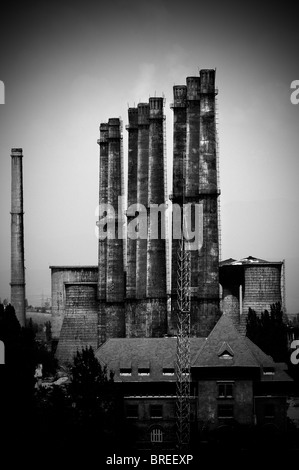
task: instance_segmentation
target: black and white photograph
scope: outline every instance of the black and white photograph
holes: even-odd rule
[[[285,470],[299,464],[299,125],[299,5],[294,2],[215,2],[166,0],[30,1],[19,3],[3,2],[0,23],[0,423],[1,427],[0,466],[4,468],[23,466],[108,469],[118,466],[143,469],[177,465],[200,469],[217,467],[264,469],[274,465]]]

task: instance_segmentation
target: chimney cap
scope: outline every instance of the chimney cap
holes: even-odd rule
[[[22,156],[23,149],[21,148],[12,148],[11,151],[11,156]]]

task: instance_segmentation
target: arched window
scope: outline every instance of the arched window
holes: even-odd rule
[[[151,442],[155,443],[159,443],[163,442],[163,433],[161,429],[156,427],[151,430]]]

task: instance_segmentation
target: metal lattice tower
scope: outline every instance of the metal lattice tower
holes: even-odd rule
[[[186,251],[184,239],[182,235],[178,252],[178,275],[177,279],[178,309],[178,323],[177,344],[176,367],[176,387],[177,401],[176,406],[177,432],[178,446],[180,450],[188,448],[190,443],[190,352],[190,287],[191,261],[190,252]]]

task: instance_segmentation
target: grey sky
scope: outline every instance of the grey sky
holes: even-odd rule
[[[1,184],[0,213],[1,218],[0,275],[0,297],[7,297],[10,293],[10,151],[12,147],[23,147],[25,228],[26,289],[29,302],[37,304],[42,296],[50,295],[50,265],[97,264],[97,242],[94,232],[96,207],[98,199],[98,125],[110,117],[121,117],[125,126],[127,122],[127,108],[154,95],[164,94],[166,99],[167,149],[169,163],[172,155],[172,88],[174,84],[184,84],[187,76],[197,74],[200,68],[217,68],[216,79],[218,88],[222,240],[222,258],[240,258],[250,255],[274,261],[286,259],[287,308],[291,312],[299,312],[299,261],[298,236],[299,192],[297,183],[299,171],[299,105],[295,106],[290,103],[290,83],[299,78],[298,47],[298,7],[282,8],[271,3],[268,7],[259,2],[230,2],[170,1],[116,0],[112,2],[29,2],[3,15],[0,36],[0,79],[5,83],[6,103],[0,106],[0,170]],[[127,134],[124,129],[124,153],[127,153]]]

